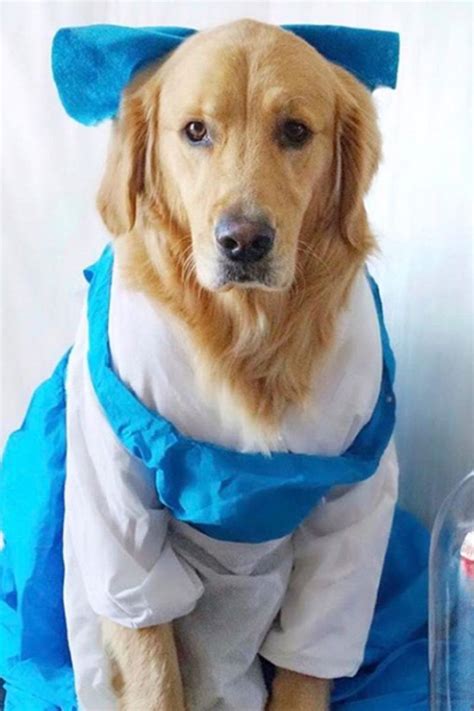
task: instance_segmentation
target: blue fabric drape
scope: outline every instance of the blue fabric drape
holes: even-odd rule
[[[113,253],[107,248],[98,264],[87,271],[88,278],[92,279],[89,294],[89,370],[96,395],[112,427],[125,448],[156,474],[156,485],[159,498],[176,519],[189,523],[211,537],[237,542],[256,543],[281,537],[295,530],[331,486],[353,484],[370,476],[375,472],[392,435],[395,419],[395,397],[393,391],[395,364],[384,323],[381,303],[375,282],[370,280],[379,319],[384,361],[380,394],[370,421],[363,428],[347,451],[338,457],[321,456],[287,453],[273,453],[270,457],[260,454],[245,454],[185,437],[169,422],[144,406],[116,375],[112,368],[108,339],[108,319]]]

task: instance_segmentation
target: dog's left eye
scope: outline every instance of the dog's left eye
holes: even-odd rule
[[[311,130],[303,123],[293,120],[286,120],[281,129],[281,140],[284,145],[291,147],[300,147],[311,137]]]
[[[203,122],[199,121],[191,121],[185,126],[184,131],[189,141],[193,143],[200,143],[204,142],[209,138],[207,128]]]

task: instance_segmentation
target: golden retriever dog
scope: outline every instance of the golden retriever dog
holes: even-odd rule
[[[247,19],[191,36],[160,65],[143,71],[124,92],[119,115],[114,124],[107,166],[98,197],[98,209],[109,231],[117,237],[115,249],[130,285],[167,308],[186,325],[192,338],[207,397],[227,400],[226,414],[240,423],[263,451],[272,450],[283,414],[289,408],[305,408],[313,375],[332,340],[335,321],[343,308],[352,283],[375,244],[367,222],[363,199],[378,164],[381,147],[370,93],[347,71],[330,63],[304,41],[279,28]],[[103,634],[115,668],[113,683],[122,709],[129,711],[178,711],[185,706],[171,624],[135,631],[104,621]],[[282,669],[277,671],[268,707],[273,711],[320,711],[329,708],[329,682]]]

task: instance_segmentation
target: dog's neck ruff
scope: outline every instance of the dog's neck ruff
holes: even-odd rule
[[[378,315],[383,351],[383,369],[379,396],[370,420],[361,430],[349,448],[341,456],[322,456],[277,452],[268,456],[256,453],[244,453],[184,436],[164,417],[146,407],[120,379],[113,369],[109,343],[108,328],[113,260],[112,248],[108,247],[98,262],[85,272],[90,283],[88,301],[89,341],[88,362],[92,384],[104,414],[125,449],[154,472],[159,499],[170,511],[173,517],[190,524],[207,535],[223,540],[255,543],[279,538],[293,532],[332,486],[356,484],[374,474],[392,434],[395,420],[395,401],[393,392],[394,360],[384,323],[380,298],[374,280],[370,281]]]

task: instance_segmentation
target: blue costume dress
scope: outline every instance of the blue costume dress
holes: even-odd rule
[[[384,362],[380,395],[372,417],[342,457],[321,457],[278,452],[270,457],[236,452],[183,437],[170,422],[148,410],[118,378],[111,366],[107,333],[113,253],[108,249],[94,268],[88,271],[89,369],[96,396],[121,444],[153,472],[159,498],[175,519],[189,523],[208,536],[231,541],[258,542],[278,538],[295,529],[332,485],[352,484],[374,474],[392,432],[394,420],[393,358],[383,324],[381,307],[375,284],[371,282],[380,320]],[[1,557],[0,636],[0,673],[7,682],[7,710],[38,711],[75,708],[74,685],[65,627],[63,603],[63,566],[61,548],[66,446],[64,381],[68,358],[66,354],[51,378],[36,391],[22,428],[11,436],[4,455],[1,483],[1,528],[5,538]],[[427,709],[426,644],[426,562],[428,535],[407,513],[396,512],[376,609],[361,671],[354,678],[337,680],[334,693],[334,708],[349,711],[379,709]]]
[[[344,452],[334,457],[277,452],[269,456],[246,454],[184,436],[172,423],[145,405],[117,375],[111,359],[108,324],[113,255],[108,248],[96,265],[85,273],[90,283],[88,301],[88,372],[97,401],[118,443],[154,485],[158,501],[176,524],[186,526],[210,540],[256,545],[290,535],[336,485],[354,486],[374,476],[392,435],[394,420],[394,363],[383,321],[381,305],[375,284],[370,282],[378,314],[383,353],[383,369],[379,395],[371,417]],[[0,674],[6,681],[8,711],[73,711],[77,704],[64,609],[63,525],[67,451],[65,383],[70,355],[66,353],[50,379],[41,385],[34,395],[22,427],[8,441],[3,460],[0,484]],[[338,711],[428,711],[426,652],[427,532],[407,513],[396,511],[377,598],[377,604],[361,668],[355,676],[336,680],[332,707]],[[121,91],[137,68],[177,46],[192,31],[167,28],[136,29],[100,26],[58,32],[53,49],[53,70],[63,104],[71,115],[88,125],[116,114]],[[368,86],[395,85],[399,38],[395,34],[332,28],[295,27],[291,29],[359,77]]]

